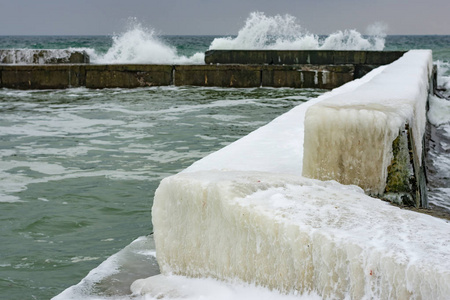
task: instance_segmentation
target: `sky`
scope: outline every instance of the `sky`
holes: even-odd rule
[[[145,27],[155,29],[159,34],[178,35],[235,35],[244,24],[250,13],[256,11],[264,12],[266,16],[282,15],[289,14],[297,18],[297,23],[312,34],[329,34],[338,30],[355,29],[364,34],[367,27],[376,22],[384,23],[388,28],[387,34],[450,34],[450,0],[270,0],[157,0],[39,0],[0,0],[0,35],[106,35],[115,34],[125,31],[128,18],[135,18]]]

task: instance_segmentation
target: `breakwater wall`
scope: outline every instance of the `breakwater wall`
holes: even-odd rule
[[[20,49],[0,49],[0,63],[3,64],[65,64],[86,63],[90,63],[90,58],[88,54],[84,51],[75,51],[67,49]]]
[[[83,63],[75,64],[45,64],[41,65],[29,64],[0,64],[0,88],[25,89],[58,89],[78,87],[97,88],[131,88],[151,86],[185,85],[202,86],[235,87],[279,87],[332,89],[345,83],[361,77],[374,68],[393,61],[400,57],[405,52],[337,51],[217,51],[206,51],[205,65],[162,65],[140,64],[120,64],[100,65]],[[276,63],[271,61],[276,57]]]

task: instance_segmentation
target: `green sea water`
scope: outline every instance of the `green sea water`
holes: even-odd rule
[[[0,247],[0,299],[48,299],[81,280],[91,269],[138,237],[152,233],[151,208],[154,191],[162,178],[180,171],[195,161],[265,124],[296,105],[320,94],[320,90],[270,89],[225,89],[186,87],[157,87],[131,90],[117,89],[98,90],[76,89],[49,91],[28,91],[0,90],[0,222],[1,226]]]

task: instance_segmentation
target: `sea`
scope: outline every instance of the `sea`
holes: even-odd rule
[[[179,172],[201,158],[235,141],[294,107],[327,91],[317,89],[267,88],[217,88],[168,86],[130,89],[95,89],[77,88],[61,90],[22,90],[0,89],[0,299],[105,299],[131,299],[129,287],[134,280],[158,273],[151,236],[152,230],[151,210],[154,193],[161,179]],[[444,96],[450,95],[450,36],[420,35],[387,35],[381,32],[366,36],[353,30],[341,31],[325,36],[299,32],[296,24],[283,23],[290,31],[279,37],[272,25],[259,24],[265,30],[257,30],[247,23],[235,36],[178,36],[158,35],[155,30],[136,23],[120,33],[102,36],[0,36],[0,49],[55,49],[82,49],[90,55],[92,63],[171,63],[202,64],[207,49],[359,49],[390,50],[433,49],[433,61],[438,67],[438,86]],[[450,211],[450,172],[447,160],[432,152],[431,157],[437,169],[445,173],[435,193],[431,190],[430,204]],[[436,125],[445,139],[450,137],[450,119],[444,116]],[[440,152],[449,153],[450,145],[442,142]],[[28,63],[24,60],[15,63]]]

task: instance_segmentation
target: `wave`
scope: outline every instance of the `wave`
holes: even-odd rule
[[[208,49],[264,49],[307,50],[317,49],[326,50],[383,50],[385,45],[386,26],[379,24],[374,24],[368,28],[368,36],[364,36],[355,30],[338,31],[324,38],[314,34],[310,34],[298,24],[295,17],[290,15],[267,16],[261,12],[252,12],[236,37],[228,37],[214,38]],[[200,52],[188,57],[178,53],[176,48],[164,42],[154,29],[145,27],[132,18],[126,31],[113,37],[112,45],[105,54],[99,54],[91,49],[83,49],[91,56],[91,62],[100,64],[125,63],[185,64],[204,64],[204,53]]]
[[[101,64],[128,63],[143,63],[166,64],[200,64],[204,63],[204,53],[197,53],[190,57],[179,55],[175,47],[167,44],[157,35],[154,29],[146,28],[133,19],[130,22],[128,31],[112,37],[113,41],[112,45],[105,54],[90,53],[92,62]]]
[[[252,12],[236,37],[230,37],[216,38],[211,44],[209,50],[230,49],[250,49],[254,50],[259,49],[298,50],[383,50],[385,45],[386,29],[388,27],[381,23],[377,23],[368,27],[368,36],[364,36],[356,30],[350,30],[338,31],[326,37],[322,37],[310,33],[298,24],[295,17],[288,15],[282,16],[278,15],[274,16],[267,16],[261,12]]]
[[[325,50],[383,50],[385,45],[386,27],[381,24],[372,25],[365,36],[355,30],[338,31],[327,36],[321,36],[310,33],[299,25],[295,17],[290,15],[283,15],[267,16],[261,12],[252,12],[236,36],[215,38],[210,44],[208,49],[267,49],[290,50],[310,50],[314,49]],[[111,47],[105,51],[92,48],[69,48],[69,51],[84,51],[89,55],[91,63],[98,64],[128,64],[132,63],[153,64],[204,64],[204,52],[198,52],[190,56],[183,55],[178,52],[176,47],[169,44],[152,28],[145,27],[134,18],[130,18],[124,32],[113,35]],[[23,49],[19,52],[25,55],[17,55],[5,63],[46,63],[42,58],[37,62],[33,57],[29,49]],[[70,53],[66,50],[52,50],[48,52],[56,58],[65,57]],[[45,57],[45,61],[51,61],[51,58]],[[205,43],[205,51],[208,47]]]

